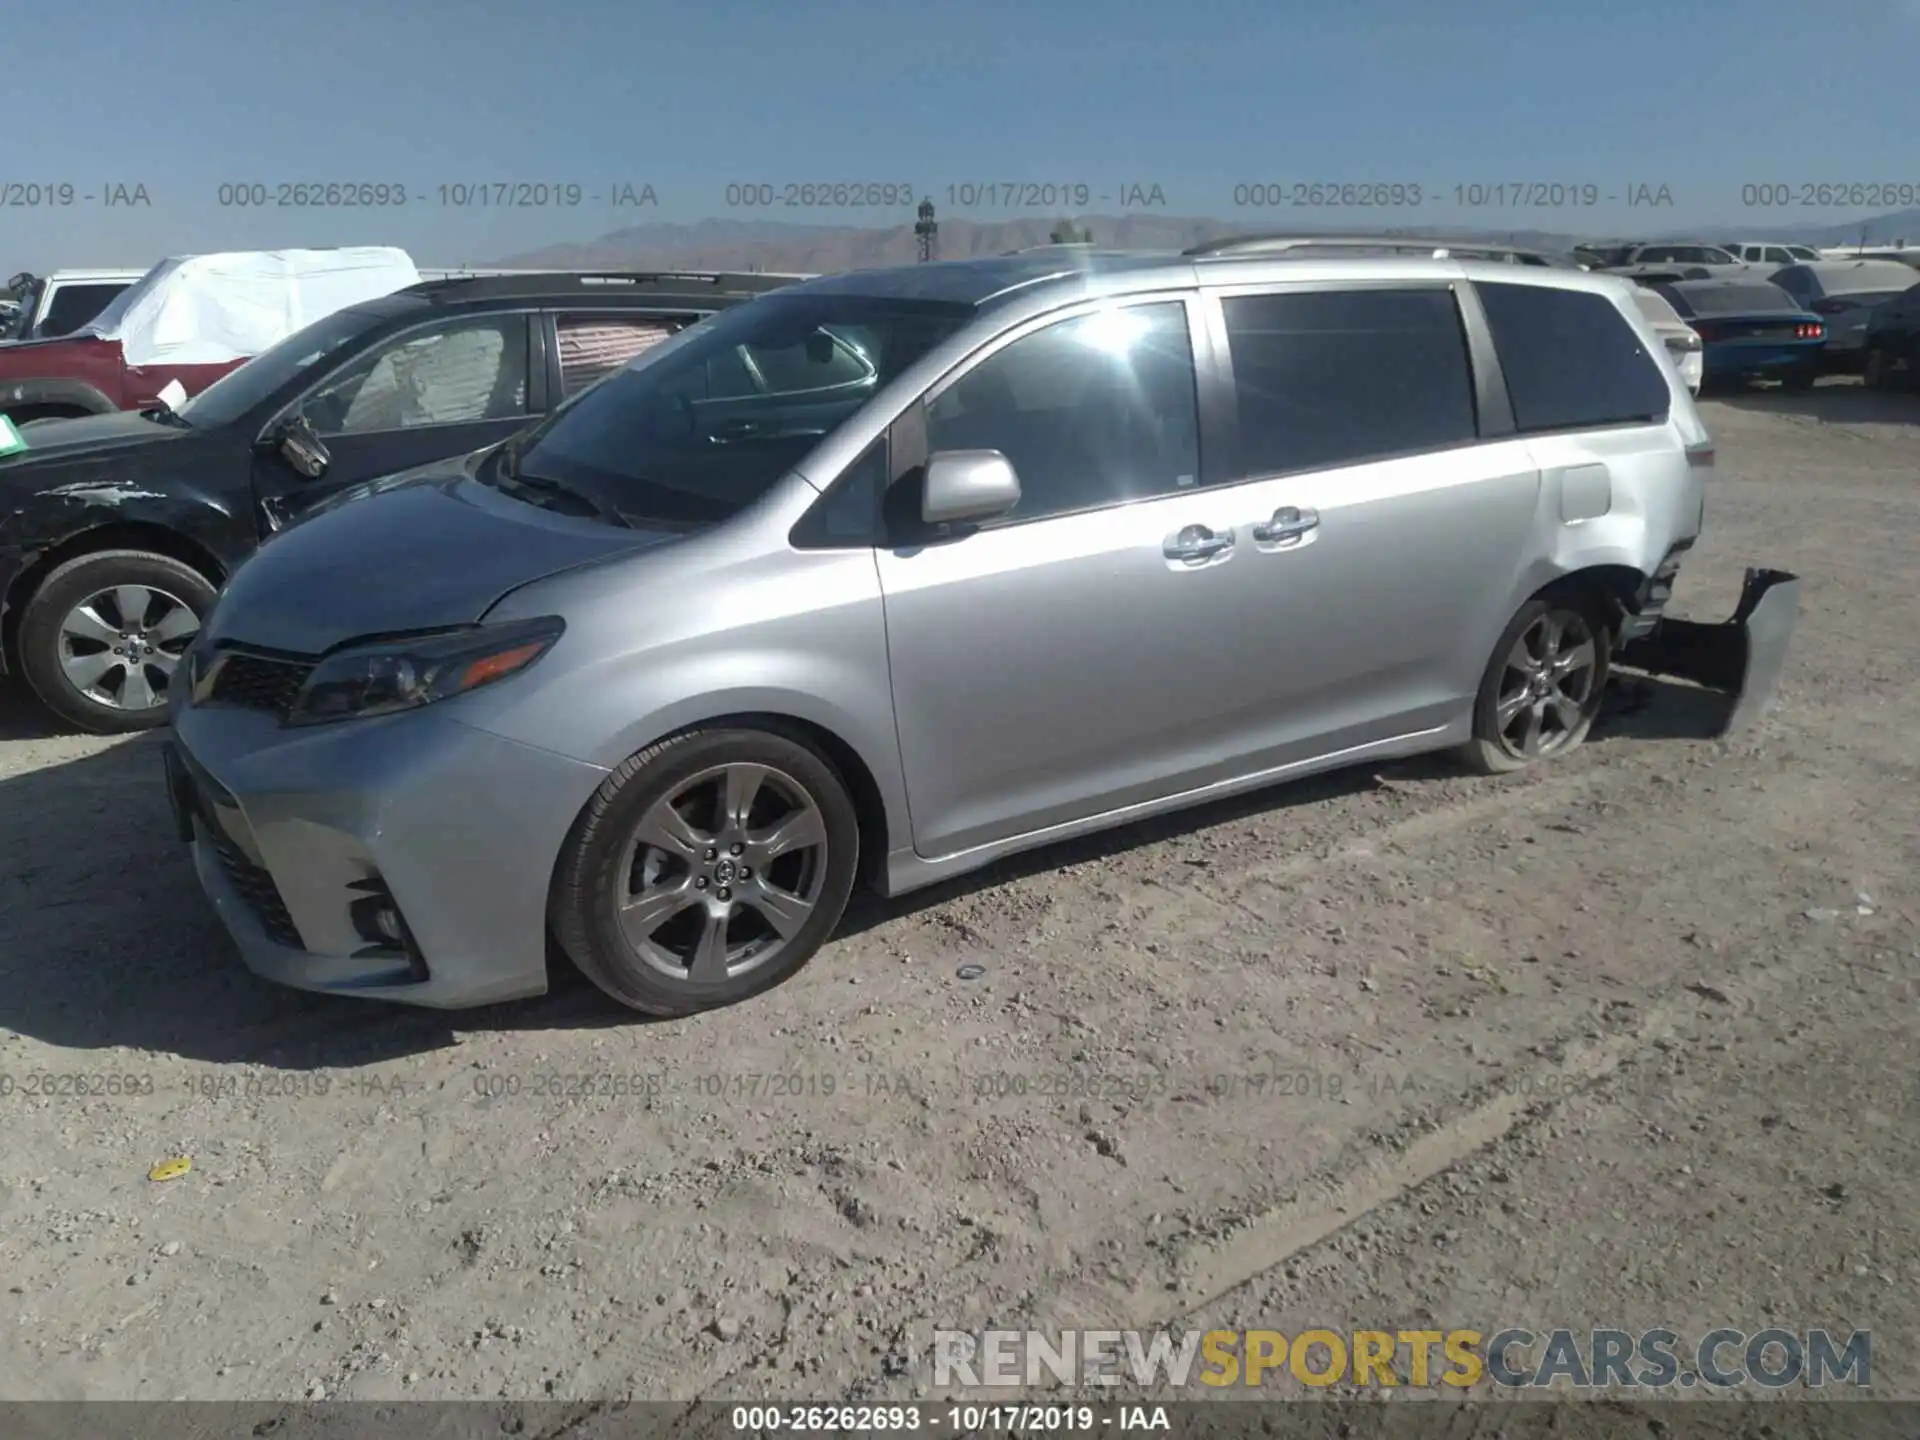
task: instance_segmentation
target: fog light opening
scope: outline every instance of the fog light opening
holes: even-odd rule
[[[359,895],[349,903],[349,917],[358,937],[368,943],[355,953],[355,958],[381,958],[404,959],[408,962],[408,980],[421,983],[430,978],[429,969],[392,894],[377,876],[351,883],[349,888]]]

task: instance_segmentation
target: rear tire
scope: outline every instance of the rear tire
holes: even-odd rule
[[[19,665],[30,688],[50,711],[72,725],[97,734],[125,733],[158,727],[166,722],[166,682],[214,602],[216,588],[202,574],[170,556],[134,550],[109,550],[82,555],[59,566],[43,581],[23,611],[18,637]]]
[[[1863,366],[1863,379],[1866,386],[1872,389],[1883,391],[1892,391],[1900,387],[1886,351],[1880,347],[1867,351]]]
[[[1460,753],[1468,767],[1484,776],[1510,774],[1571,752],[1583,742],[1598,712],[1611,662],[1612,636],[1598,605],[1571,596],[1542,596],[1525,603],[1503,631],[1484,672],[1473,710],[1473,737]]]
[[[832,763],[796,736],[772,729],[730,728],[684,732],[635,754],[607,779],[582,815],[561,854],[551,904],[551,922],[563,949],[583,973],[612,998],[644,1014],[672,1018],[729,1005],[773,987],[800,969],[837,927],[853,888],[859,856],[859,824],[847,787]]]

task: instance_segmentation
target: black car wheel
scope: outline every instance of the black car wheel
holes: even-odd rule
[[[1899,378],[1896,374],[1887,351],[1883,346],[1874,346],[1866,352],[1863,370],[1864,382],[1868,387],[1879,390],[1891,390],[1899,388]]]
[[[19,665],[31,689],[49,710],[80,729],[103,734],[145,730],[165,723],[167,683],[214,601],[216,589],[201,573],[170,557],[142,551],[114,550],[83,555],[63,564],[46,577],[24,609],[18,636]]]
[[[564,951],[593,982],[622,1004],[655,1016],[679,1016],[734,1003],[771,987],[798,970],[831,935],[850,897],[858,859],[860,829],[845,783],[829,761],[797,737],[769,729],[691,730],[643,750],[614,771],[584,812],[562,854],[551,903],[552,925]]]
[[[1819,369],[1812,365],[1798,365],[1781,373],[1780,381],[1783,389],[1790,392],[1804,392],[1812,389],[1820,375]]]
[[[1611,634],[1594,605],[1567,597],[1539,597],[1524,605],[1506,627],[1484,672],[1473,710],[1473,736],[1462,754],[1467,764],[1481,774],[1508,774],[1571,751],[1584,740],[1599,709],[1611,662]]]

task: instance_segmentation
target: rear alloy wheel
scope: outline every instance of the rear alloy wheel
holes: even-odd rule
[[[1584,740],[1598,711],[1611,660],[1611,635],[1588,610],[1564,600],[1536,599],[1523,606],[1503,634],[1486,671],[1475,704],[1473,738],[1465,749],[1466,763],[1483,774],[1508,774],[1571,751]]]
[[[198,572],[168,556],[138,551],[105,551],[78,557],[57,568],[42,583],[24,610],[19,635],[20,665],[30,686],[47,708],[76,727],[96,733],[126,733],[165,724],[167,685],[215,598],[215,588]]]
[[[563,855],[554,892],[553,921],[562,946],[584,973],[615,999],[644,1013],[676,1017],[736,1002],[776,984],[802,966],[836,927],[851,892],[858,854],[858,822],[844,783],[828,761],[799,739],[769,729],[692,731],[640,752],[613,774],[590,804]]]

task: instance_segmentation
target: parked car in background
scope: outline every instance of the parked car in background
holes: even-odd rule
[[[0,341],[12,342],[68,336],[96,319],[115,299],[142,279],[147,271],[114,269],[71,269],[55,271],[41,278],[24,271],[10,278],[5,287],[17,297],[18,305],[10,321],[0,324]]]
[[[1723,247],[1738,260],[1748,265],[1765,266],[1770,270],[1794,263],[1817,261],[1821,258],[1820,252],[1812,246],[1774,242],[1748,242],[1737,243]]]
[[[1661,283],[1654,288],[1695,331],[1703,345],[1703,387],[1761,378],[1776,379],[1787,389],[1808,389],[1825,370],[1822,359],[1827,332],[1821,317],[1804,309],[1781,288],[1760,279],[1738,277]]]
[[[1699,335],[1657,290],[1635,285],[1631,293],[1635,304],[1663,344],[1691,394],[1697,395],[1702,388],[1704,375],[1703,343]]]
[[[1717,273],[1737,274],[1745,270],[1745,265],[1726,250],[1711,246],[1695,244],[1656,243],[1631,246],[1618,261],[1602,268],[1606,271],[1647,283],[1678,279],[1709,278]]]
[[[1866,329],[1875,308],[1920,283],[1920,272],[1896,261],[1863,259],[1806,263],[1782,268],[1767,277],[1803,308],[1818,314],[1828,327],[1823,359],[1830,372],[1857,373],[1864,364]]]
[[[180,406],[29,424],[20,433],[28,449],[0,459],[0,671],[22,675],[46,706],[71,723],[96,732],[130,730],[162,723],[165,682],[204,617],[218,587],[262,541],[318,504],[357,483],[498,443],[691,323],[785,282],[779,276],[536,274],[432,282],[335,311],[238,368]],[[730,366],[716,359],[704,404],[729,396],[740,443],[750,443],[757,394],[778,380],[741,355]],[[850,382],[865,374],[864,362],[849,352],[821,369]]]
[[[1867,384],[1878,389],[1914,389],[1920,382],[1920,286],[1915,286],[1876,307],[1871,313],[1863,341],[1863,374]]]
[[[133,410],[192,395],[308,323],[344,307],[418,283],[419,277],[407,252],[389,247],[230,253],[177,257],[161,262],[82,327],[65,337],[27,340],[0,348],[0,412],[16,422]]]
[[[1575,245],[1572,251],[1575,258],[1589,269],[1607,269],[1622,262],[1627,254],[1635,247],[1630,242],[1609,241],[1605,242],[1587,242]]]
[[[1483,773],[1514,772],[1574,751],[1594,721],[1615,647],[1658,635],[1671,580],[1700,530],[1712,439],[1622,284],[1576,270],[1403,258],[1025,255],[837,275],[762,297],[683,335],[505,448],[382,483],[279,534],[235,575],[171,686],[169,791],[199,877],[250,967],[282,984],[450,1008],[540,993],[550,934],[609,995],[639,1011],[676,1016],[740,1000],[794,973],[834,930],[858,879],[897,895],[1037,846],[1336,767],[1456,746]],[[1721,633],[1767,689],[1786,631],[1736,624]],[[772,390],[740,396],[715,387],[749,360]]]

